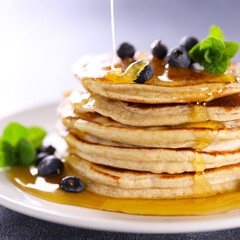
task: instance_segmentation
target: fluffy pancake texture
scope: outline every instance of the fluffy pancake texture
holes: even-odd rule
[[[148,59],[154,70],[154,77],[142,84],[130,83],[116,84],[107,78],[106,74],[110,69],[111,55],[83,56],[73,67],[73,73],[82,81],[82,85],[68,92],[58,109],[59,122],[58,130],[68,145],[68,156],[65,161],[73,168],[77,175],[81,176],[85,179],[87,190],[100,194],[112,197],[127,198],[173,198],[209,196],[239,188],[240,172],[240,89],[239,79],[240,64],[231,64],[226,74],[210,74],[198,69],[169,68],[164,60],[159,60],[153,57],[148,53],[137,53],[134,59],[117,60],[114,68],[119,68],[124,72],[135,59]]]

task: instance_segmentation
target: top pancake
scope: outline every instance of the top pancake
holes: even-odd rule
[[[144,53],[137,53],[134,60],[143,59],[148,59],[154,70],[154,77],[143,84],[132,83],[134,84],[115,84],[104,77],[105,73],[110,70],[111,60],[111,55],[106,55],[84,56],[73,66],[72,71],[83,82],[83,86],[89,91],[108,98],[131,102],[151,104],[174,103],[207,102],[214,99],[238,93],[240,93],[239,77],[235,76],[239,74],[239,64],[232,64],[228,70],[229,74],[213,74],[202,71],[192,69],[174,68],[167,67],[166,62],[152,57],[152,55]],[[123,60],[117,59],[115,66],[123,71],[134,61],[130,59]]]

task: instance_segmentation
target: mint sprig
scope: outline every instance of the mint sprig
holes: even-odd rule
[[[0,166],[1,168],[19,165],[20,166],[25,166],[30,165],[34,162],[36,155],[36,151],[42,144],[43,139],[46,135],[46,131],[41,128],[37,127],[33,127],[27,128],[18,123],[12,122],[7,125],[3,132],[3,134],[0,140]]]
[[[226,42],[223,34],[221,30],[218,26],[212,26],[209,32],[208,38],[197,44],[189,51],[189,54],[192,59],[199,64],[204,67],[205,71],[217,74],[221,74],[225,72],[230,64],[230,59],[233,58],[239,49],[239,44],[235,42]]]

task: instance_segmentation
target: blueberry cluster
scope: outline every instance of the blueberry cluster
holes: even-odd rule
[[[64,168],[64,164],[62,160],[54,156],[54,154],[56,150],[52,145],[46,147],[44,146],[38,149],[38,153],[35,161],[35,165],[37,166],[38,171],[38,175],[45,177],[53,177],[62,173]],[[80,192],[84,190],[85,188],[83,183],[80,178],[72,176],[68,176],[64,178],[63,178],[60,184],[60,188],[65,191],[70,192]]]
[[[170,54],[167,57],[167,59],[169,66],[173,67],[188,68],[193,62],[193,61],[189,55],[188,53],[191,49],[193,47],[200,41],[194,37],[188,37],[186,36],[182,38],[180,42],[180,46],[172,50]]]
[[[151,49],[153,56],[159,59],[164,59],[167,55],[167,61],[170,67],[173,67],[188,68],[193,62],[188,53],[190,49],[198,43],[198,39],[194,37],[189,36],[189,37],[186,36],[181,39],[179,47],[175,48],[168,54],[168,48],[162,41],[156,40],[151,44]],[[121,44],[117,51],[118,56],[122,59],[129,58],[133,58],[134,54],[135,54],[135,50],[134,46],[126,42]],[[135,81],[135,82],[139,83],[143,83],[147,80],[144,79],[150,79],[149,76],[151,76],[152,78],[153,73],[153,69],[149,67],[145,69],[145,71],[140,79]]]
[[[51,145],[46,147],[44,146],[42,146],[39,150],[38,148],[38,153],[36,158],[35,165],[37,166],[38,170],[38,175],[46,177],[49,177],[58,175],[62,173],[64,166],[64,165],[61,159],[58,158],[53,155],[55,153],[56,149],[52,146]]]
[[[35,165],[38,166],[38,165],[43,159],[44,158],[50,155],[53,155],[54,154],[56,150],[53,146],[49,145],[50,146],[41,146],[37,151],[37,156],[35,161]]]

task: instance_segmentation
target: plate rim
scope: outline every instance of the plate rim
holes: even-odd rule
[[[42,208],[12,199],[7,193],[2,192],[3,183],[0,181],[0,204],[10,209],[35,218],[56,223],[76,227],[80,227],[95,230],[99,230],[119,232],[138,233],[163,233],[172,233],[170,234],[179,233],[204,232],[222,230],[240,227],[240,211],[238,210],[227,213],[211,215],[207,215],[211,218],[205,221],[203,216],[160,216],[141,216],[119,213],[98,210],[56,203],[41,199],[33,195],[27,193],[19,189],[8,179],[6,171],[0,171],[0,176],[13,188],[19,193],[23,195],[38,201],[50,203],[59,206],[67,208],[83,209],[90,212],[103,213],[107,216],[113,216],[117,219],[108,218],[98,219],[86,218],[86,216],[70,216],[67,214],[56,213],[56,211],[50,211],[46,208]],[[31,111],[46,111],[47,108],[55,108],[60,102],[50,102],[50,103],[27,108],[0,119],[0,124],[10,118],[17,118],[18,115],[27,114],[31,114]],[[133,220],[137,218],[142,219],[155,219],[167,220],[167,222],[145,222],[147,221],[138,222]],[[183,220],[188,218],[197,219],[191,224],[187,221],[177,222],[173,220],[179,219]],[[130,219],[132,224],[125,224],[128,222],[120,219],[123,216]],[[230,215],[234,212],[233,216]],[[75,223],[74,220],[78,220]],[[165,227],[168,230],[164,230]]]

